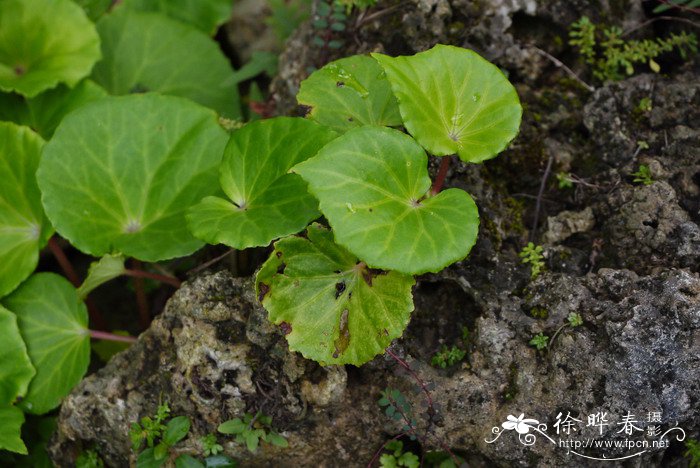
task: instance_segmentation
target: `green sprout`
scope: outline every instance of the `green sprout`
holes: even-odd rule
[[[571,312],[567,317],[568,324],[572,327],[577,327],[582,325],[583,324],[583,320],[580,314],[573,312]]]
[[[436,367],[445,368],[453,365],[463,360],[467,353],[466,351],[454,345],[450,348],[443,344],[441,351],[437,352],[431,359],[431,365]]]
[[[170,409],[167,402],[159,405],[156,413],[154,417],[146,416],[141,418],[140,423],[136,422],[132,424],[129,433],[130,439],[132,443],[132,449],[135,451],[139,450],[145,441],[147,447],[153,447],[155,440],[161,437],[166,428],[164,421],[168,419],[170,415]]]
[[[546,349],[548,345],[549,341],[549,336],[545,335],[541,332],[532,338],[528,343],[533,346],[540,351]]]
[[[650,97],[642,97],[637,105],[637,109],[642,112],[648,112],[652,110],[652,101]]]
[[[218,445],[217,439],[215,434],[208,434],[200,438],[200,444],[201,442],[203,452],[205,456],[216,455],[223,451],[223,447],[219,444]]]
[[[242,418],[234,418],[219,425],[217,431],[223,434],[228,434],[236,436],[235,440],[239,443],[245,444],[248,450],[252,453],[256,451],[261,440],[267,443],[283,448],[288,447],[288,443],[285,437],[272,430],[272,418],[264,415],[259,411],[254,415],[246,412]]]
[[[560,189],[564,189],[573,188],[574,184],[573,185],[573,180],[570,173],[559,172],[556,175],[559,190]]]
[[[638,171],[632,174],[634,177],[633,182],[642,184],[647,186],[653,184],[654,180],[653,182],[651,171],[648,165],[641,164],[639,167]]]
[[[384,445],[384,450],[391,452],[389,453],[385,453],[380,456],[380,466],[383,468],[396,468],[400,467],[413,468],[418,468],[420,465],[420,460],[418,456],[409,451],[404,452],[403,442],[397,440],[393,440]]]
[[[537,278],[543,269],[545,264],[543,260],[544,259],[542,246],[529,242],[522,250],[519,254],[522,264],[529,264],[531,268],[531,279]]]

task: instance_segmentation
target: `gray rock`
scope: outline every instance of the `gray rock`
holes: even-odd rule
[[[542,439],[530,448],[522,445],[508,432],[491,445],[491,428],[520,413],[549,424],[548,435],[559,410],[569,412],[582,422],[579,437],[596,437],[602,440],[622,440],[617,424],[628,411],[642,419],[651,411],[662,412],[662,427],[678,425],[688,431],[700,430],[698,392],[700,388],[700,278],[687,270],[665,271],[654,276],[640,277],[628,270],[601,270],[598,274],[576,279],[562,275],[547,274],[528,288],[525,300],[494,287],[481,291],[443,281],[436,291],[423,285],[416,290],[417,309],[410,329],[395,349],[424,381],[436,384],[431,397],[444,409],[435,423],[430,423],[430,444],[441,443],[475,463],[486,462],[491,466],[513,466],[527,460],[541,460],[523,466],[557,466],[582,461]],[[287,351],[281,332],[273,331],[270,347],[264,349],[246,340],[245,329],[257,308],[249,281],[236,280],[224,272],[201,277],[178,291],[164,313],[131,349],[115,357],[106,368],[84,380],[64,402],[51,451],[57,466],[69,466],[81,448],[95,446],[109,466],[126,466],[134,460],[128,438],[129,424],[154,412],[159,400],[169,401],[174,415],[188,415],[193,421],[191,434],[173,453],[201,454],[197,438],[214,431],[219,423],[257,409],[274,416],[274,424],[288,439],[291,447],[283,450],[263,444],[255,455],[221,436],[226,452],[248,466],[363,466],[399,426],[384,417],[376,402],[380,390],[388,386],[403,390],[418,415],[424,394],[411,392],[413,377],[395,372],[392,363],[382,356],[354,372],[351,380],[343,368],[321,368]],[[455,324],[477,311],[478,315],[471,327],[473,338],[467,363],[455,370],[440,371],[424,363]],[[607,412],[611,426],[600,436],[584,426],[588,413]],[[537,352],[527,341],[539,331],[555,337],[546,352]],[[537,304],[548,308],[547,319],[535,319],[526,312]],[[566,325],[566,317],[574,311],[583,317],[584,325],[575,329]],[[444,320],[436,336],[426,338],[422,331],[435,320]],[[658,463],[664,452],[656,449],[643,457],[644,463]],[[622,456],[622,450],[600,450],[595,456]],[[428,427],[428,421],[418,416],[420,428]],[[644,430],[650,424],[642,421],[637,425]]]
[[[586,232],[592,229],[595,224],[595,219],[591,207],[587,207],[580,212],[566,211],[562,211],[555,216],[547,218],[547,231],[544,235],[545,242],[553,244],[562,242],[574,234]]]

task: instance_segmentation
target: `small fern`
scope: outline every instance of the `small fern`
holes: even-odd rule
[[[577,48],[584,61],[593,67],[593,76],[600,81],[612,80],[617,81],[635,73],[635,64],[647,64],[650,69],[657,73],[661,70],[655,59],[664,53],[676,50],[685,60],[689,53],[697,53],[697,38],[694,34],[683,31],[679,33],[672,33],[666,38],[662,38],[638,40],[623,40],[623,30],[616,26],[606,27],[600,27],[591,22],[587,17],[582,17],[579,21],[572,23],[569,35],[570,39],[569,44]]]

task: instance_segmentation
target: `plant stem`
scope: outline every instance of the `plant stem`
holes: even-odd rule
[[[376,451],[374,455],[370,461],[367,465],[367,468],[371,468],[378,457],[384,449],[389,443],[402,437],[408,434],[410,431],[408,432],[403,432],[384,442],[377,452]]]
[[[674,21],[684,23],[696,28],[700,28],[700,24],[694,22],[685,18],[681,18],[668,16],[659,16],[646,21],[635,27],[623,32],[620,36],[620,38],[627,36],[633,32],[638,30],[658,21]]]
[[[562,62],[544,50],[536,46],[529,44],[531,45],[527,45],[536,52],[549,60],[557,67],[562,69],[581,85],[590,92],[595,91],[595,88],[585,82],[575,73],[567,66]]]
[[[440,192],[444,183],[450,164],[452,156],[443,156],[439,168],[438,173],[432,187],[431,188],[430,192],[433,196]]]
[[[112,333],[100,331],[92,330],[88,330],[89,334],[91,338],[96,339],[118,342],[133,343],[137,341],[137,337],[117,335]]]
[[[48,246],[65,275],[76,288],[80,286],[81,282],[71,263],[68,259],[55,237],[51,237],[48,242]]]
[[[140,261],[136,259],[132,259],[132,263],[133,269],[124,271],[126,275],[134,277],[134,287],[139,313],[140,323],[143,329],[148,327],[151,320],[147,297],[145,291],[144,272],[142,269],[142,265]]]
[[[425,383],[415,371],[410,367],[408,363],[399,357],[387,348],[386,353],[388,354],[411,375],[418,384],[424,394],[425,394],[428,405],[428,414],[433,415],[437,413],[435,409],[431,395]],[[434,434],[433,435],[434,439],[436,439],[444,451],[450,455],[454,462],[458,465],[459,461],[458,459],[443,440]],[[426,436],[428,435],[428,431],[430,427],[430,422],[426,430]]]
[[[544,175],[543,175],[538,193],[536,202],[534,218],[533,225],[529,238],[529,242],[534,242],[539,221],[539,217],[541,208],[541,202],[542,198],[545,188],[547,180],[551,171],[552,164],[554,159],[553,154],[550,154]]]
[[[228,251],[188,271],[186,275],[192,275],[198,273],[203,270],[222,260],[229,255],[234,252],[234,249],[229,249]]]
[[[65,275],[73,285],[76,289],[80,286],[81,282],[70,261],[54,236],[48,240],[48,246]],[[97,329],[104,329],[107,327],[106,322],[99,310],[90,298],[85,298],[84,301],[88,309],[89,317]]]
[[[177,278],[172,276],[149,272],[143,270],[139,268],[134,268],[132,269],[126,269],[123,274],[136,278],[147,278],[171,285],[176,288],[178,288],[182,285],[182,281]],[[138,261],[134,260],[134,264],[139,263]]]

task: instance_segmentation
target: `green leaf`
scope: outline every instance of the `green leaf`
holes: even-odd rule
[[[1,345],[0,350],[0,408],[16,402],[17,398],[25,395],[30,382],[36,373],[27,353],[27,348],[21,336],[17,323],[16,316],[0,305],[0,341]]]
[[[190,429],[191,424],[190,419],[186,416],[177,416],[169,421],[167,424],[165,433],[163,437],[163,442],[170,446],[174,445],[185,437],[186,437]]]
[[[217,28],[228,20],[231,14],[233,4],[231,0],[124,0],[123,4],[126,8],[130,8],[141,11],[154,12],[159,12],[171,17],[182,22],[193,26],[210,35],[214,34]]]
[[[211,244],[222,243],[238,249],[267,245],[274,239],[300,231],[312,220],[319,216],[317,200],[308,193],[306,183],[296,174],[290,174],[289,169],[313,156],[328,142],[337,136],[332,130],[301,118],[280,117],[251,123],[232,134],[225,151],[221,169],[221,185],[229,200],[216,197],[208,197],[189,211],[187,217],[190,229],[195,236]]]
[[[139,12],[120,7],[114,12],[105,16],[96,25],[102,41],[103,60],[96,65],[92,78],[110,93],[119,95],[149,91],[155,91],[187,98],[213,109],[228,118],[237,119],[241,117],[241,112],[238,91],[230,63],[213,40],[199,30],[156,13]]]
[[[50,142],[45,146],[37,176],[47,214],[63,237],[84,252],[97,256],[118,252],[151,262],[189,254],[201,247],[202,242],[194,238],[186,228],[184,215],[187,208],[205,196],[217,193],[216,172],[228,135],[218,124],[214,113],[184,99],[153,94],[120,97],[109,97],[86,106],[68,115]]]
[[[297,99],[299,104],[311,107],[308,117],[320,123],[331,127],[340,132],[364,125],[399,126],[402,122],[397,103],[384,72],[377,62],[368,56],[357,55],[332,62],[314,73],[301,83]]]
[[[309,184],[309,190],[320,200],[320,208],[334,230],[336,241],[374,268],[389,269],[411,274],[439,271],[446,266],[467,256],[476,239],[479,221],[477,206],[464,190],[450,189],[425,199],[431,184],[427,170],[427,155],[413,139],[398,130],[369,126],[352,130],[325,146],[316,157],[298,165],[295,169]]]
[[[397,460],[396,459],[393,455],[387,454],[382,454],[380,458],[380,464],[381,468],[398,468]]]
[[[61,82],[71,87],[88,74],[100,56],[99,39],[94,27],[80,7],[68,0],[2,0],[0,4],[0,90],[17,92],[25,96],[32,97],[43,91],[54,87]]]
[[[251,431],[244,434],[245,438],[246,446],[249,452],[255,452],[259,444],[259,434],[255,431]]]
[[[239,418],[235,418],[220,424],[217,429],[219,433],[228,434],[238,434],[244,431],[248,426]]]
[[[183,454],[178,457],[175,461],[176,468],[205,468],[205,465],[198,460],[189,455]]]
[[[166,462],[166,458],[158,459],[155,458],[155,448],[147,448],[139,454],[136,463],[136,468],[159,468]]]
[[[28,128],[5,122],[0,123],[0,298],[13,290],[32,273],[38,263],[39,251],[46,243],[53,231],[43,212],[40,193],[36,182],[35,175],[40,158],[41,149],[44,143],[42,139]]]
[[[114,0],[72,0],[76,3],[81,6],[87,15],[91,20],[95,21],[105,13],[111,6]]]
[[[126,270],[124,264],[125,260],[124,256],[119,254],[115,255],[106,254],[97,261],[90,264],[87,277],[78,289],[77,292],[80,299],[84,300],[91,291],[108,281],[122,275]]]
[[[522,111],[517,93],[506,77],[497,67],[470,50],[438,44],[428,51],[411,56],[394,58],[376,53],[371,55],[383,66],[398,102],[405,127],[427,151],[440,156],[457,153],[463,161],[476,163],[493,157],[503,150],[518,133]]]
[[[288,442],[286,438],[274,432],[269,432],[265,438],[266,442],[279,447],[285,448],[289,446]]]
[[[238,70],[234,72],[234,78],[236,82],[243,82],[255,77],[262,73],[266,74],[270,77],[274,77],[277,71],[278,61],[278,56],[274,53],[263,51],[254,51],[249,61]]]
[[[276,324],[286,323],[290,331],[286,336],[291,350],[301,352],[306,358],[316,360],[324,365],[345,364],[361,365],[383,351],[393,340],[401,335],[407,324],[413,308],[411,289],[414,283],[413,277],[395,272],[378,272],[368,269],[351,254],[333,242],[333,234],[319,225],[313,223],[307,230],[307,238],[289,237],[276,242],[274,251],[258,273],[256,280],[256,289],[263,305],[268,312],[270,321]]]
[[[401,455],[398,460],[400,465],[409,468],[418,468],[420,465],[420,461],[417,455],[411,452],[406,452]]]
[[[13,406],[0,406],[0,421],[3,421],[0,425],[0,450],[7,450],[24,455],[28,453],[27,449],[21,438],[21,428],[24,422],[24,415],[21,410]]]
[[[32,99],[24,99],[15,94],[0,94],[0,119],[12,121],[18,124],[30,127],[46,139],[50,139],[61,120],[70,112],[88,103],[107,96],[106,91],[90,80],[84,80],[72,89],[64,85],[60,85],[56,88],[42,93]]]
[[[36,370],[36,375],[31,382],[26,396],[19,405],[26,411],[33,414],[42,414],[56,407],[60,402],[81,379],[87,370],[90,354],[90,346],[87,328],[88,319],[86,307],[78,298],[75,288],[63,277],[52,273],[38,273],[29,278],[12,294],[4,299],[3,303],[8,309],[16,314],[20,331],[27,347],[29,356]]]
[[[153,454],[153,458],[156,460],[161,460],[165,461],[165,458],[168,453],[169,447],[169,445],[164,442],[161,442],[154,447]]]

